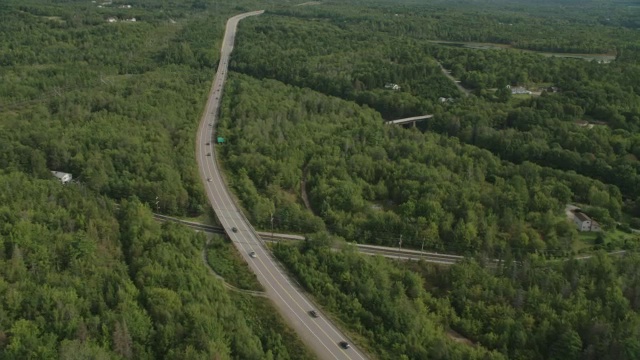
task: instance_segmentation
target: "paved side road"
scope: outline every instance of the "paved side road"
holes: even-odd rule
[[[268,296],[285,319],[297,333],[304,343],[321,359],[367,359],[364,353],[352,345],[350,349],[344,349],[338,345],[342,341],[351,341],[330,321],[317,308],[311,301],[285,274],[234,201],[226,185],[218,166],[213,142],[222,91],[227,72],[229,57],[233,47],[236,29],[239,21],[247,17],[262,14],[264,11],[255,11],[234,16],[228,20],[221,51],[219,65],[199,127],[196,144],[196,155],[207,196],[220,222],[265,289]],[[309,311],[316,309],[320,317],[314,319],[309,315]]]

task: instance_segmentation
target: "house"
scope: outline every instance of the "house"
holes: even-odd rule
[[[396,91],[401,89],[402,88],[398,85],[394,83],[386,83],[385,86],[385,88],[389,89],[396,90]]]
[[[595,231],[593,232],[601,231],[600,225],[595,221],[591,219],[588,215],[579,211],[574,211],[574,221],[577,226],[579,231]]]
[[[72,179],[72,174],[63,172],[55,171],[51,171],[51,172],[55,177],[59,179],[62,184],[65,184],[71,181]]]
[[[595,126],[589,122],[584,120],[578,120],[574,122],[577,126],[589,129],[591,129]]]
[[[523,87],[515,86],[517,87],[512,87],[509,85],[507,85],[507,88],[510,89],[512,94],[529,94],[529,96],[532,92]]]

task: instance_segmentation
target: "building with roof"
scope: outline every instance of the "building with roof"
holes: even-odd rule
[[[516,94],[528,94],[528,95],[532,94],[532,92],[523,87],[519,86],[517,86],[513,87],[509,85],[505,86],[512,91],[510,92],[515,95]]]
[[[51,171],[51,172],[55,177],[59,179],[62,184],[65,184],[71,181],[72,179],[72,174],[63,172],[55,171]]]
[[[386,89],[396,90],[396,91],[401,89],[402,88],[398,85],[394,83],[386,83],[385,86]]]
[[[584,213],[579,211],[574,211],[574,221],[579,231],[601,231],[600,225],[594,220]]]

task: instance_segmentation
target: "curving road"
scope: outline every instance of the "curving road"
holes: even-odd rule
[[[343,333],[319,311],[319,318],[311,318],[309,311],[317,308],[301,290],[289,280],[232,198],[218,167],[213,140],[222,90],[227,73],[227,67],[234,40],[238,22],[246,17],[262,14],[264,11],[255,11],[234,16],[228,20],[221,50],[219,65],[199,127],[196,144],[196,155],[207,196],[219,220],[234,244],[257,277],[276,307],[306,345],[321,359],[367,359],[365,355],[352,345],[350,349],[344,349],[339,346],[339,342],[347,339]],[[250,256],[250,252],[255,252],[255,259]],[[231,231],[234,227],[238,231]]]

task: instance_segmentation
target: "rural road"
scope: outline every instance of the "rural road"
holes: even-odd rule
[[[311,301],[284,273],[233,199],[218,166],[214,143],[215,129],[224,82],[226,78],[229,59],[233,46],[238,22],[247,17],[262,14],[264,11],[255,11],[234,16],[228,20],[221,50],[219,64],[199,127],[196,144],[196,156],[207,196],[220,222],[234,244],[257,277],[275,306],[305,344],[321,359],[367,359],[365,355],[353,345],[348,349],[341,348],[338,343],[345,340],[351,342]],[[314,319],[309,315],[309,311],[316,309],[320,317]],[[250,256],[250,252],[255,252],[255,257]]]

